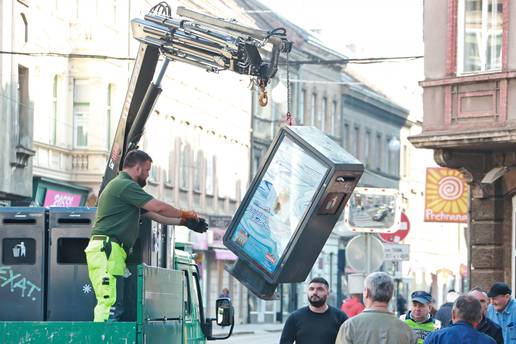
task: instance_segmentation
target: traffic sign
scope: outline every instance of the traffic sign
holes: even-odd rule
[[[384,243],[384,259],[390,261],[408,261],[410,258],[410,245],[406,244],[390,244],[386,243],[385,245]]]
[[[346,247],[346,261],[349,266],[358,272],[362,272],[369,273],[375,271],[383,264],[384,258],[384,250],[382,242],[376,237],[370,234],[363,234],[355,237],[349,241]]]
[[[399,230],[393,233],[379,233],[380,238],[386,242],[393,243],[397,243],[401,241],[408,235],[410,228],[410,222],[407,216],[403,211],[402,213],[401,213]]]

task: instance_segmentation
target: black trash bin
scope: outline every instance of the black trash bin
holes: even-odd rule
[[[166,225],[162,225],[145,217],[140,218],[139,236],[127,260],[127,265],[140,264],[145,264],[149,266],[162,267],[167,267],[166,260],[167,250],[171,250],[167,246],[167,238],[168,228]]]
[[[45,236],[46,212],[45,208],[13,207],[0,208],[0,298],[1,302],[0,311],[0,321],[44,321],[45,263]]]
[[[49,208],[49,246],[47,304],[47,320],[54,321],[93,321],[93,310],[96,304],[96,298],[88,274],[84,250],[88,244],[95,215],[96,208]]]
[[[127,267],[131,274],[131,276],[125,280],[124,293],[124,313],[122,317],[122,321],[136,321],[137,299],[137,266],[141,264],[158,267],[168,268],[172,267],[171,255],[172,250],[171,243],[171,235],[169,226],[159,224],[145,217],[140,218],[139,236],[127,258]]]

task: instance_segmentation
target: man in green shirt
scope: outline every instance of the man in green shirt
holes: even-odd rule
[[[126,269],[126,258],[139,236],[139,222],[140,214],[144,214],[151,219],[160,223],[170,225],[184,225],[198,232],[206,232],[207,224],[193,211],[184,211],[171,206],[154,198],[143,190],[151,168],[152,160],[149,155],[139,149],[128,152],[124,161],[123,168],[119,175],[109,182],[100,196],[91,238],[85,251],[88,267],[89,276],[97,298],[97,305],[94,311],[94,322],[118,321],[123,311],[122,301],[123,279]]]
[[[410,327],[417,338],[417,343],[422,344],[427,336],[433,331],[440,329],[441,325],[440,321],[433,318],[430,313],[430,305],[432,301],[432,296],[428,293],[424,291],[414,291],[411,296],[412,302],[412,310],[407,313],[407,314],[400,316],[400,320],[403,320]]]

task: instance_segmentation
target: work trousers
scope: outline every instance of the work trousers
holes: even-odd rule
[[[116,242],[112,241],[108,236],[93,236],[85,250],[89,277],[96,295],[97,304],[94,310],[94,322],[115,321],[119,321],[123,311],[123,291],[124,287],[123,278],[126,268],[126,253],[122,246]]]

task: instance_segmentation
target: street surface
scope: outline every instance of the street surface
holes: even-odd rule
[[[279,343],[280,335],[281,337],[281,332],[268,332],[262,331],[264,332],[259,332],[252,334],[237,334],[232,336],[228,339],[219,343],[224,344],[244,344],[242,343],[249,344],[275,344]]]
[[[272,324],[239,324],[235,325],[232,336],[228,339],[224,341],[220,341],[221,344],[278,344],[284,324],[278,323]],[[223,330],[217,327],[215,328],[214,334],[219,335],[227,332],[227,327]]]

